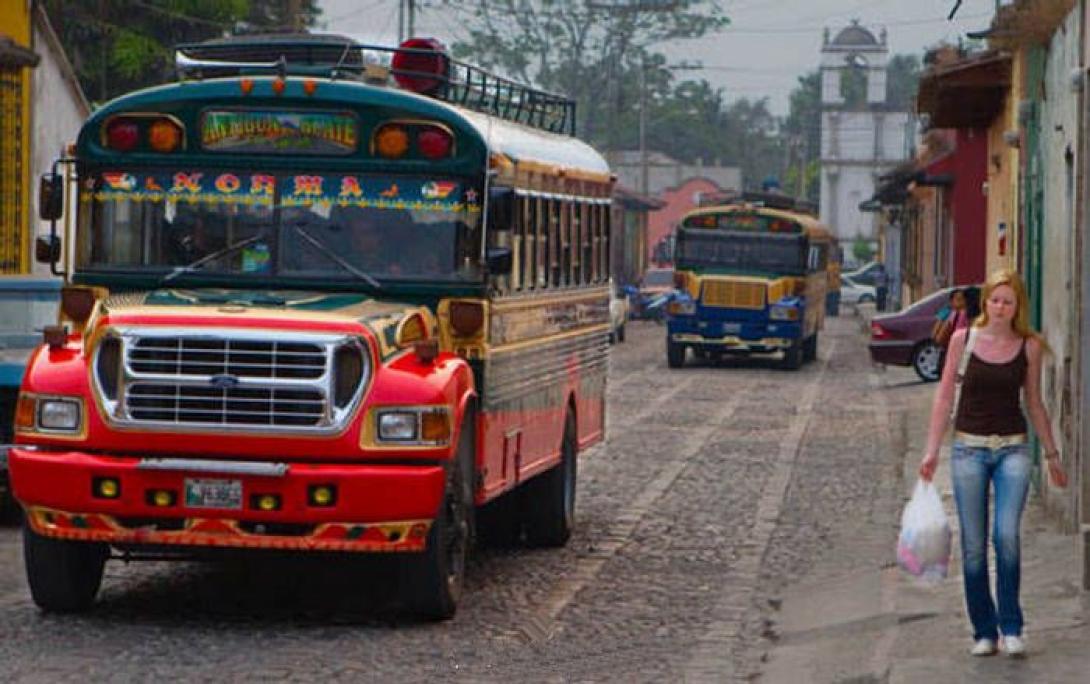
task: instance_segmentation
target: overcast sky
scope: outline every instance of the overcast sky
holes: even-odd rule
[[[823,28],[829,26],[834,33],[855,18],[876,33],[885,26],[892,52],[921,54],[925,48],[943,40],[955,42],[967,32],[986,28],[995,9],[996,0],[964,0],[953,22],[946,19],[957,0],[721,0],[733,25],[715,35],[696,41],[680,41],[658,47],[675,61],[700,60],[706,68],[701,72],[679,72],[679,77],[703,77],[724,90],[729,99],[769,97],[775,113],[786,114],[787,98],[799,75],[815,67],[820,57]],[[324,12],[322,30],[350,35],[362,41],[386,44],[397,42],[399,0],[319,0]],[[416,34],[436,37],[449,43],[463,34],[456,17],[441,9],[437,0],[417,0],[419,10]]]

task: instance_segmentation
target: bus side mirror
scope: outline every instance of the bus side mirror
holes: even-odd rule
[[[38,205],[40,218],[44,221],[55,221],[61,218],[63,213],[64,188],[62,175],[53,173],[47,173],[41,175],[39,187]]]
[[[489,225],[494,230],[512,230],[515,218],[515,193],[512,188],[503,186],[492,186],[489,191]]]
[[[513,266],[513,259],[512,250],[507,247],[492,247],[487,250],[486,261],[487,271],[492,275],[507,275],[511,273]]]
[[[53,264],[59,261],[61,257],[61,239],[55,235],[38,236],[35,242],[35,258],[37,262],[45,264]]]

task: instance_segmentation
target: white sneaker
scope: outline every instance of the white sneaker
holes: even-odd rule
[[[990,656],[997,653],[997,647],[995,641],[985,638],[976,641],[970,651],[970,654],[974,656]]]
[[[1026,653],[1026,646],[1024,640],[1019,636],[1003,636],[1003,646],[1007,656],[1016,658],[1025,657]]]

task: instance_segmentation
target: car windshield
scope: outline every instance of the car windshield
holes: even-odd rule
[[[261,172],[184,171],[102,172],[84,180],[81,198],[78,268],[88,271],[164,272],[173,275],[194,272],[216,275],[364,280],[383,279],[470,280],[479,278],[480,235],[478,193],[460,181],[356,175],[306,174],[278,175]]]
[[[805,237],[798,234],[783,234],[777,235],[699,230],[681,230],[679,234],[677,245],[677,258],[679,267],[700,267],[721,268],[738,271],[784,274],[797,274],[805,272]]]

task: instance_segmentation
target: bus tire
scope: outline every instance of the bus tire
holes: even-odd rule
[[[803,358],[804,362],[815,361],[817,358],[818,340],[818,334],[816,331],[814,334],[806,339],[803,345]]]
[[[521,540],[523,518],[520,504],[524,492],[520,489],[515,489],[504,494],[486,504],[478,511],[477,522],[478,542],[481,546],[497,548],[510,548],[519,544]]]
[[[428,534],[424,553],[419,557],[411,559],[407,574],[407,602],[418,616],[430,620],[445,620],[454,616],[463,591],[468,557],[473,538],[474,502],[472,482],[475,442],[471,419],[462,426],[457,454],[447,473],[446,490],[440,508]]]
[[[686,351],[686,347],[681,344],[667,340],[667,357],[668,367],[673,368],[680,368],[684,366]]]
[[[565,419],[564,434],[561,445],[561,459],[559,463],[527,484],[525,530],[527,543],[532,546],[545,547],[559,547],[565,545],[571,535],[574,524],[574,515],[577,473],[577,441],[575,415],[569,410]]]
[[[801,340],[797,339],[792,341],[791,345],[783,351],[784,355],[781,364],[783,369],[788,370],[797,370],[801,367],[803,360],[803,344]]]
[[[23,544],[25,568],[33,601],[43,612],[68,613],[85,611],[92,605],[101,585],[105,562],[108,556],[108,548],[106,544],[53,539],[41,535],[32,530],[28,520],[23,525]]]

